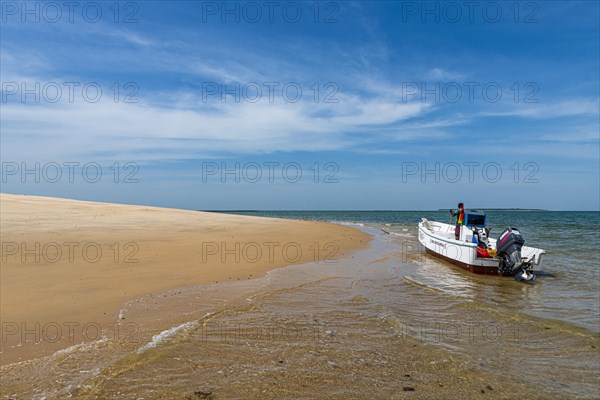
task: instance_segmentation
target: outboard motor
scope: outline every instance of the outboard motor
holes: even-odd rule
[[[522,260],[521,255],[521,249],[525,242],[518,229],[510,227],[501,232],[496,244],[497,253],[500,258],[499,271],[500,275],[507,276],[513,276],[518,280],[532,280],[535,276],[529,271],[531,268],[531,264]]]

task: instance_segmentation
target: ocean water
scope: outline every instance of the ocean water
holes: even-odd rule
[[[377,398],[454,399],[475,398],[600,399],[600,306],[599,213],[504,211],[489,211],[488,220],[494,238],[507,226],[519,227],[527,244],[547,250],[542,270],[548,272],[531,283],[517,282],[510,278],[475,275],[423,253],[418,245],[416,224],[421,217],[448,222],[448,212],[249,212],[243,214],[328,221],[355,226],[374,236],[370,246],[348,257],[278,269],[259,279],[186,288],[131,300],[121,311],[124,321],[135,321],[139,329],[134,340],[107,338],[69,348],[46,358],[2,367],[2,398],[165,399],[280,399],[284,398],[321,399]],[[396,234],[383,234],[382,227]]]
[[[535,289],[525,289],[536,293],[522,302],[515,299],[515,306],[537,316],[554,319],[586,328],[595,333],[600,333],[600,212],[512,211],[491,210],[487,212],[487,224],[491,229],[490,237],[497,238],[506,227],[517,227],[525,238],[525,245],[546,249],[542,269],[555,277],[546,277],[536,282]],[[405,233],[416,240],[417,232],[417,224],[421,218],[450,223],[449,211],[259,211],[241,213],[247,215],[328,221],[340,223],[361,224],[377,228],[383,227],[393,231]],[[405,248],[413,254],[421,251],[410,247],[411,238],[407,238]],[[489,283],[484,279],[481,290]],[[427,258],[427,262],[435,262],[444,263]],[[435,279],[434,273],[429,279]]]

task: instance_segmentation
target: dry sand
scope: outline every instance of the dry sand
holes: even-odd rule
[[[327,223],[231,215],[141,206],[121,205],[22,195],[0,194],[2,259],[0,271],[0,295],[2,330],[0,365],[43,356],[97,335],[97,329],[107,330],[117,320],[121,306],[127,300],[149,293],[157,293],[180,287],[258,277],[275,268],[291,264],[345,257],[354,250],[367,245],[371,237],[357,229]]]

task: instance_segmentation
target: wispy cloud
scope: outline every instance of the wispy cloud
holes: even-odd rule
[[[431,69],[427,72],[426,77],[427,79],[439,81],[457,81],[465,79],[465,75],[461,73],[455,72],[450,71],[445,69],[436,67],[436,68]]]
[[[572,100],[567,100],[550,103],[547,102],[535,104],[522,103],[504,107],[504,110],[498,111],[483,111],[478,114],[481,116],[488,116],[505,117],[510,116],[534,118],[538,119],[549,118],[554,118],[570,116],[595,116],[600,114],[600,104],[597,99],[574,99]]]
[[[195,94],[188,94],[187,101],[199,106],[195,108],[164,107],[139,104],[115,103],[109,100],[96,103],[79,102],[71,104],[64,102],[53,105],[43,104],[33,107],[20,103],[4,104],[4,135],[10,138],[3,148],[3,154],[14,154],[27,146],[30,155],[37,143],[41,145],[40,154],[51,141],[71,144],[55,150],[67,157],[101,151],[107,153],[124,153],[141,158],[156,157],[154,149],[163,147],[172,150],[182,150],[182,157],[188,157],[190,152],[213,153],[237,152],[246,154],[281,151],[313,151],[342,150],[359,144],[360,140],[350,133],[367,129],[376,136],[379,129],[408,120],[426,112],[427,105],[419,103],[410,104],[394,103],[380,98],[362,99],[355,96],[348,96],[333,104],[307,102],[289,103],[284,101],[255,103],[218,103],[208,108]],[[27,145],[32,134],[46,139]],[[324,114],[317,118],[313,114]]]

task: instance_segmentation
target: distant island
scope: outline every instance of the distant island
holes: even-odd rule
[[[205,212],[224,213],[230,213],[249,212],[262,212],[259,210],[195,210],[198,211]]]
[[[528,208],[524,209],[520,208],[474,208],[470,209],[467,209],[473,211],[477,210],[494,211],[547,211],[549,210],[541,209],[534,209]],[[446,211],[449,209],[438,209],[438,211]]]

